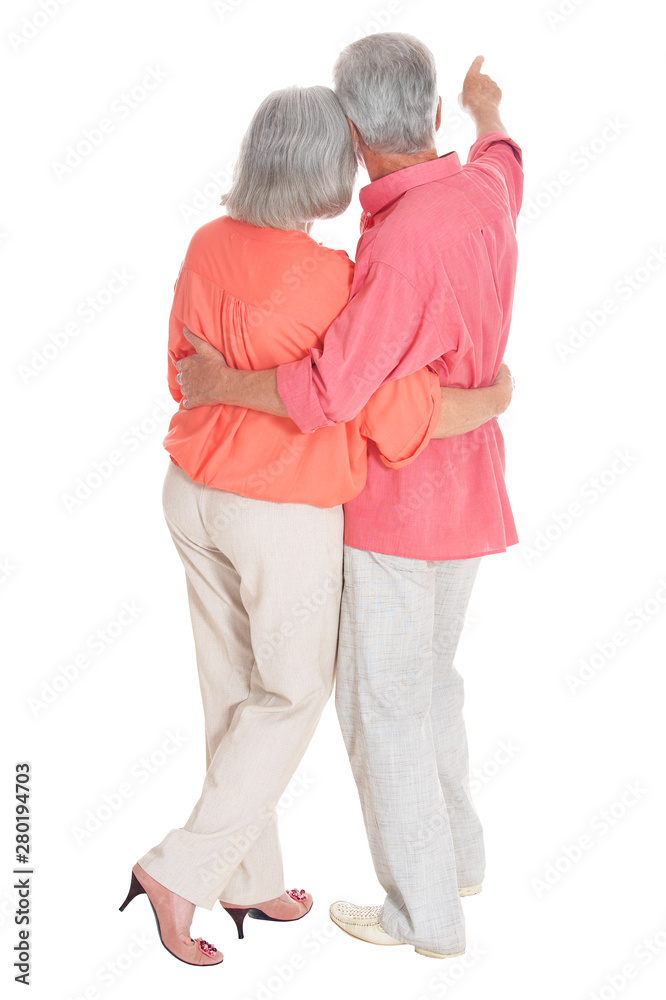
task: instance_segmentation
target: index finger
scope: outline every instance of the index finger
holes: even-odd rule
[[[469,76],[475,74],[480,73],[481,67],[484,61],[485,57],[481,55],[475,58],[472,63],[466,75]]]

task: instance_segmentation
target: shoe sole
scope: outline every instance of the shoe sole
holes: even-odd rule
[[[456,957],[464,954],[464,952],[452,953],[445,954],[437,953],[414,947],[415,953],[428,957],[440,959],[444,959],[452,957]]]
[[[313,903],[308,910],[304,913],[297,917],[285,919],[273,917],[266,914],[261,910],[256,908],[249,908],[247,915],[253,919],[275,922],[288,923],[292,923],[304,918],[306,916],[313,910]]]
[[[368,941],[367,938],[361,937],[353,931],[356,929],[352,926],[346,926],[330,913],[329,912],[332,922],[344,932],[358,940],[364,943],[372,944],[382,946],[398,946],[404,943],[392,940],[387,942],[375,941]]]
[[[340,923],[331,915],[332,922],[342,930],[349,935],[362,942],[382,946],[396,946],[404,944],[404,942],[390,941],[392,942],[370,941],[365,938],[355,934],[353,928],[349,928]],[[415,947],[415,952],[423,956],[441,959],[453,957],[457,957],[464,954],[463,952],[444,954],[433,952]]]

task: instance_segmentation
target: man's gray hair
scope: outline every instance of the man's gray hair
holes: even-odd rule
[[[357,170],[357,162],[347,121],[336,95],[327,87],[316,86],[307,88],[293,87],[272,92],[257,109],[242,142],[230,191],[220,200],[232,218],[259,226],[287,230],[295,229],[317,218],[332,218],[343,213],[350,203]]]
[[[420,40],[408,34],[387,32],[367,36],[347,46],[338,57],[333,73],[335,91],[347,116],[354,123],[364,142],[371,150],[381,153],[407,154],[435,148],[435,122],[438,99],[435,58]]]

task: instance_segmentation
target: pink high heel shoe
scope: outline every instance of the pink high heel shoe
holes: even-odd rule
[[[219,900],[222,906],[235,922],[238,932],[239,939],[244,939],[243,924],[244,920],[247,915],[255,919],[283,922],[299,920],[310,912],[313,904],[312,896],[303,890],[286,890],[286,894],[299,906],[296,910],[288,901],[279,897],[251,907],[236,907]]]
[[[186,964],[202,966],[219,965],[225,956],[202,938],[191,939],[189,945],[182,941],[176,928],[171,899],[172,893],[149,876],[137,865],[133,867],[130,888],[127,896],[119,909],[123,911],[136,895],[146,894],[154,914],[161,943],[170,954]],[[139,874],[149,881],[150,891],[140,882]],[[161,918],[157,915],[160,909]]]

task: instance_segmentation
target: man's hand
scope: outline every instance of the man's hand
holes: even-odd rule
[[[459,97],[459,102],[463,110],[469,114],[477,126],[477,138],[489,131],[506,131],[500,119],[498,109],[502,95],[500,88],[488,75],[480,73],[485,56],[477,56],[472,63],[464,79],[462,91]]]
[[[176,377],[176,381],[181,387],[184,408],[189,409],[204,405],[214,405],[224,400],[225,390],[225,376],[227,381],[231,370],[227,365],[225,357],[210,344],[197,336],[184,325],[183,334],[195,349],[195,353],[180,360],[175,364],[179,373]]]
[[[224,355],[207,342],[198,337],[184,325],[183,334],[195,349],[195,353],[179,360],[176,364],[179,374],[175,377],[183,394],[183,408],[188,409],[206,405],[226,404],[239,406],[282,417],[289,415],[277,389],[277,369],[261,371],[242,371],[228,366]]]

